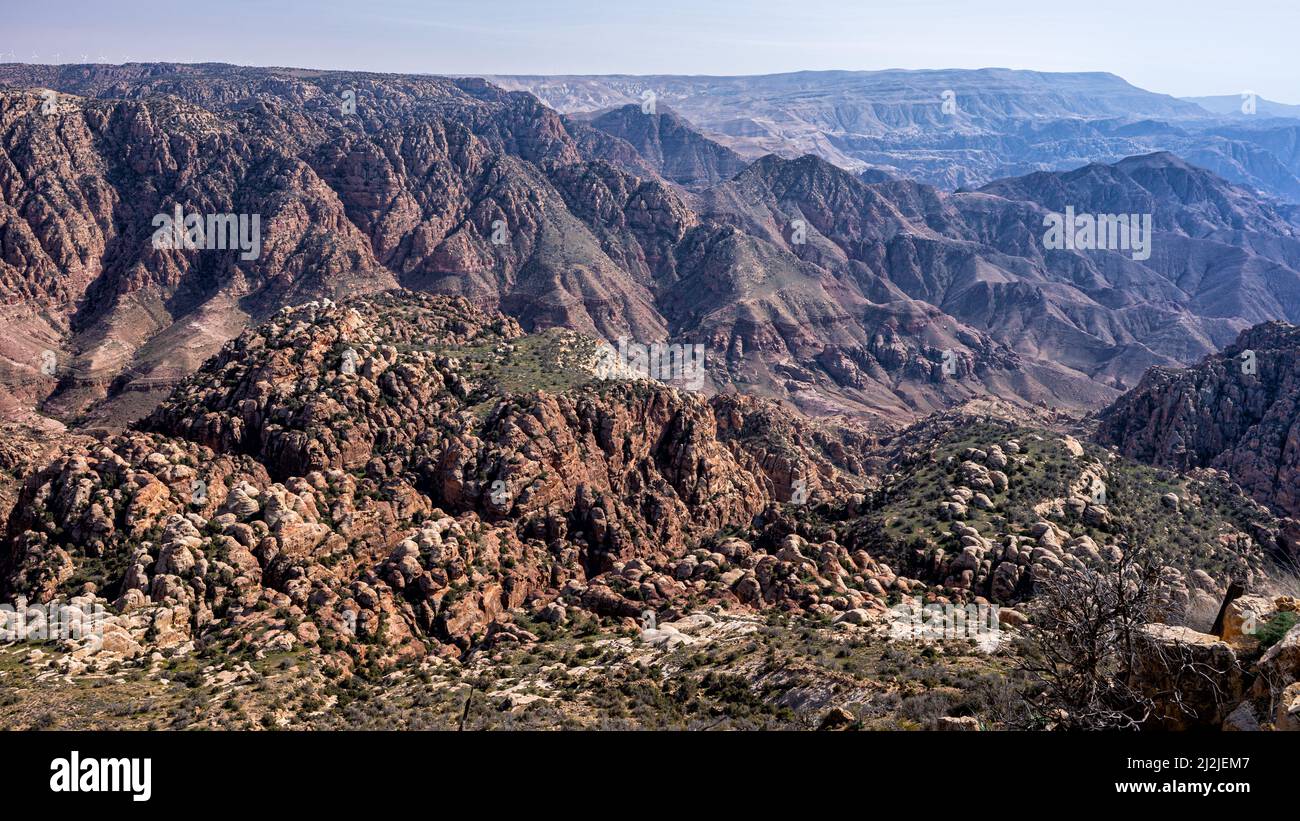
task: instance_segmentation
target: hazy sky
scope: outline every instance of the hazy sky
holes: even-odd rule
[[[0,47],[4,60],[28,62],[215,61],[245,64],[447,74],[512,73],[754,74],[813,69],[954,68],[1004,67],[1046,70],[1106,70],[1149,90],[1183,96],[1255,92],[1268,99],[1300,105],[1300,0],[1092,0],[1088,2],[1005,0],[876,0],[833,2],[826,0],[662,0],[634,3],[617,0],[418,2],[411,0],[289,0],[218,0],[164,3],[123,0],[26,1],[0,0]]]

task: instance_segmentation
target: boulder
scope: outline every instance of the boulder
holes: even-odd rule
[[[538,614],[538,618],[545,623],[556,625],[564,623],[567,619],[567,609],[561,604],[557,602],[551,602],[542,607]]]
[[[871,618],[870,612],[865,609],[858,608],[848,610],[842,613],[834,619],[834,624],[839,624],[843,623],[857,625],[862,625],[867,623]]]
[[[998,608],[998,619],[1000,624],[1009,627],[1014,628],[1022,626],[1028,623],[1028,619],[1024,614],[1017,610],[1009,608]]]
[[[841,707],[835,707],[830,710],[820,723],[818,729],[823,731],[830,730],[841,730],[850,726],[856,721],[856,717],[849,711]]]
[[[1164,624],[1145,624],[1137,632],[1137,661],[1134,672],[1136,687],[1154,702],[1155,710],[1154,721],[1168,729],[1179,730],[1197,727],[1218,727],[1230,710],[1240,703],[1245,691],[1244,672],[1231,645],[1216,636],[1197,632],[1188,627]]]
[[[1232,600],[1224,610],[1223,621],[1219,636],[1234,647],[1238,652],[1248,652],[1256,648],[1259,642],[1255,635],[1259,625],[1276,611],[1271,598],[1258,595],[1246,595]]]
[[[1300,731],[1300,682],[1293,682],[1283,690],[1278,700],[1274,725],[1275,729],[1283,731]]]
[[[1259,672],[1260,682],[1275,692],[1300,679],[1300,624],[1295,624],[1282,639],[1268,649],[1256,664],[1256,668]]]
[[[1238,705],[1225,719],[1221,728],[1224,731],[1253,732],[1261,729],[1253,704],[1248,700]]]
[[[684,634],[694,636],[717,622],[713,617],[703,613],[695,613],[667,623],[660,625],[661,628],[670,628]]]

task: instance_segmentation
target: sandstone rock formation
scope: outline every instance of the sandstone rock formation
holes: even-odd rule
[[[638,617],[646,608],[669,613],[693,596],[756,606],[815,607],[822,589],[801,579],[803,565],[832,575],[842,609],[878,600],[852,574],[888,571],[831,543],[809,546],[793,534],[769,551],[738,539],[704,542],[725,528],[742,528],[797,490],[819,499],[864,485],[852,433],[821,430],[758,400],[684,392],[647,380],[596,379],[596,342],[569,332],[524,336],[516,321],[457,299],[396,292],[341,306],[326,300],[287,310],[228,344],[136,429],[64,454],[29,477],[12,515],[0,564],[0,595],[42,602],[73,592],[98,594],[122,613],[143,612],[155,634],[256,644],[316,642],[293,633],[294,625],[312,623],[310,635],[377,643],[383,653],[462,652],[529,636],[511,623],[511,611],[524,607],[563,621],[566,608],[579,607],[606,617]]]

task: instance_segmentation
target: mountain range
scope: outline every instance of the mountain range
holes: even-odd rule
[[[1300,252],[1295,211],[1165,152],[991,182],[979,189],[952,191],[882,174],[860,176],[816,156],[764,156],[752,162],[690,127],[672,94],[650,111],[639,103],[584,117],[560,115],[527,93],[504,91],[486,81],[210,65],[0,66],[0,145],[3,149],[0,281],[7,318],[3,344],[11,413],[38,405],[66,420],[115,428],[144,414],[177,382],[240,330],[291,303],[401,287],[459,295],[516,317],[528,331],[559,325],[606,338],[704,344],[710,390],[750,392],[787,400],[812,415],[855,413],[890,425],[975,398],[1079,410],[1102,407],[1154,365],[1195,361],[1264,319],[1300,320]],[[1152,256],[1141,262],[1120,251],[1047,250],[1042,242],[1044,217],[1069,205],[1080,211],[1153,213]],[[153,219],[180,206],[184,213],[260,215],[261,257],[246,261],[239,252],[153,248]],[[978,107],[984,122],[1014,108],[1003,90]],[[1162,116],[1195,118],[1195,105],[1159,97]],[[1105,113],[1153,96],[1130,87]]]
[[[134,722],[111,698],[151,701],[168,726],[515,726],[933,728],[1096,726],[1095,703],[1054,702],[1021,642],[979,649],[945,634],[942,651],[896,631],[909,602],[987,610],[994,635],[1049,640],[1062,582],[1151,584],[1152,605],[1134,605],[1123,696],[1104,718],[1130,727],[1300,727],[1300,610],[1289,571],[1300,554],[1299,464],[1300,207],[1287,200],[1286,119],[1248,120],[1135,88],[1112,76],[1000,71],[823,73],[744,78],[462,78],[206,65],[131,64],[119,66],[0,65],[0,599],[106,609],[101,648],[65,641],[0,645],[1,725],[50,726],[41,705],[66,704],[67,725]],[[1166,662],[1178,654],[1215,667],[1208,686],[1171,682]]]
[[[1300,202],[1300,123],[1296,108],[1253,97],[1253,114],[1242,114],[1242,96],[1181,99],[1145,91],[1109,73],[1052,73],[990,68],[978,70],[823,71],[736,77],[655,75],[553,76],[491,76],[487,78],[504,88],[530,91],[551,107],[566,113],[599,111],[642,99],[647,94],[676,110],[704,132],[752,160],[768,152],[792,158],[809,152],[850,170],[880,172],[926,182],[942,188],[977,187],[998,178],[1046,170],[1068,170],[1092,162],[1111,162],[1134,155],[1168,150],[1239,185],[1292,202]]]

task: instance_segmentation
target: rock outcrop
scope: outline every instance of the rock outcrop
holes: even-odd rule
[[[1249,329],[1220,354],[1206,357],[1199,365],[1185,369],[1154,368],[1132,392],[1128,393],[1099,415],[1097,440],[1134,459],[1181,470],[1208,468],[1224,471],[1252,497],[1291,517],[1300,517],[1300,328],[1276,321]]]
[[[609,618],[637,617],[648,608],[664,614],[700,597],[756,607],[884,607],[865,576],[889,571],[830,542],[811,546],[793,534],[774,542],[709,541],[721,531],[748,528],[777,502],[804,493],[811,500],[844,494],[864,484],[851,433],[825,431],[759,400],[685,392],[648,380],[610,379],[599,373],[596,341],[565,331],[525,337],[516,321],[459,299],[395,292],[340,306],[325,300],[284,312],[230,342],[135,429],[61,456],[29,477],[14,511],[0,560],[0,595],[43,602],[72,593],[99,595],[119,613],[148,613],[147,625],[178,642],[295,643],[293,626],[311,622],[311,635],[379,645],[382,653],[460,652],[527,637],[510,614],[524,607],[559,622],[575,606]],[[840,596],[827,606],[822,587],[804,579],[804,566],[829,577]]]

